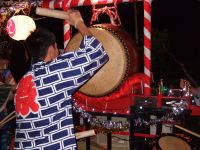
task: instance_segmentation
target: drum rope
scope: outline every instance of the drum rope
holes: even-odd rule
[[[116,26],[120,26],[121,25],[121,21],[118,14],[117,9],[117,0],[114,0],[114,7],[108,7],[106,6],[102,8],[96,9],[95,10],[95,5],[93,4],[92,3],[93,7],[92,11],[93,13],[92,18],[90,22],[90,25],[92,25],[92,22],[98,20],[98,15],[102,13],[103,14],[105,13],[110,17],[111,23],[112,24]],[[118,19],[119,24],[116,24],[116,20]],[[113,9],[114,9],[114,11],[110,10]]]

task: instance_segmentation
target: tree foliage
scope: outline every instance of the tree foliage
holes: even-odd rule
[[[160,81],[160,78],[162,78],[164,82],[165,83],[163,84],[169,88],[179,88],[179,82],[180,74],[183,74],[183,72],[181,68],[175,61],[172,56],[174,56],[169,54],[170,50],[168,36],[167,30],[161,30],[156,28],[152,28],[151,47],[151,70],[153,73],[154,83],[152,83],[152,87],[157,87],[157,85]]]

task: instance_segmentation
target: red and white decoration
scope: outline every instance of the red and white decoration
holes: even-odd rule
[[[144,91],[144,95],[150,95],[151,83],[151,0],[145,0],[144,3],[144,72],[145,76]]]

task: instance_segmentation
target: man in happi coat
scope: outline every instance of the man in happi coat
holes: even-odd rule
[[[69,20],[66,20],[69,24],[74,25],[79,31],[83,38],[78,51],[74,51],[63,54],[59,56],[59,52],[57,47],[56,38],[52,33],[45,29],[37,29],[29,35],[25,42],[32,56],[41,60],[31,66],[29,70],[23,77],[19,83],[17,89],[15,96],[16,116],[16,126],[15,141],[14,145],[15,149],[47,150],[54,150],[61,149],[74,150],[76,149],[76,145],[72,112],[72,94],[87,81],[108,61],[108,57],[102,45],[92,34],[85,25],[80,14],[77,10],[72,10],[68,10]]]

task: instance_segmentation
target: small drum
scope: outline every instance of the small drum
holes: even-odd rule
[[[174,134],[162,133],[161,135],[157,135],[154,142],[155,144],[153,150],[195,150],[197,149],[193,147],[190,142],[190,138],[186,137],[183,136],[185,135],[179,134]]]
[[[127,78],[135,73],[139,73],[139,52],[136,44],[132,37],[126,32],[120,28],[112,25],[106,24],[102,24],[104,25],[96,25],[89,28],[89,29],[92,33],[102,44],[109,57],[109,61],[91,78],[88,82],[79,89],[79,92],[89,96],[96,97],[106,96],[112,93],[118,89],[120,88],[120,87]],[[82,40],[82,37],[80,33],[78,33],[71,39],[66,48],[65,52],[71,51],[78,50],[79,47]]]

